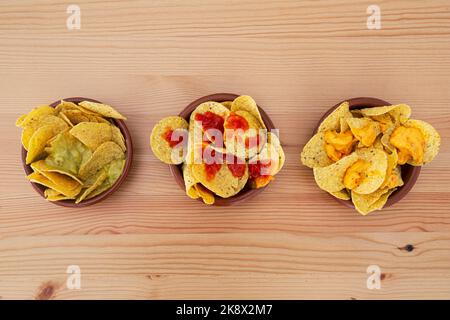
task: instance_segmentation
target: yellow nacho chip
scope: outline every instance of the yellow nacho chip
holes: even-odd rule
[[[199,163],[196,162],[191,165],[191,171],[194,179],[200,183],[215,194],[221,197],[226,198],[233,196],[243,189],[249,177],[249,172],[247,163],[242,159],[238,159],[231,155],[227,156],[218,152],[209,146],[208,145],[203,153],[203,162]]]
[[[347,119],[352,119],[351,117],[343,118],[345,117],[339,119],[340,124],[339,129],[340,134],[341,133],[343,133],[349,130],[350,128],[347,122]]]
[[[221,102],[222,105],[231,110],[232,102],[234,101],[225,101]]]
[[[331,192],[330,194],[335,197],[342,200],[350,200],[350,195],[347,189],[345,189],[335,192]]]
[[[347,118],[347,122],[353,135],[360,141],[363,146],[368,147],[372,146],[375,141],[377,137],[381,132],[381,128],[379,123],[368,118]]]
[[[334,162],[329,158],[325,148],[325,132],[323,131],[315,134],[306,144],[303,149],[301,153],[301,162],[306,166],[312,168],[320,167],[324,167],[328,166]]]
[[[68,120],[72,126],[74,126],[80,123],[87,122],[91,121],[89,117],[78,110],[64,110],[66,111],[62,111],[58,114],[60,114],[61,118]]]
[[[69,127],[73,127],[74,125],[71,121],[64,113],[65,112],[61,112],[57,115],[66,122],[69,126]]]
[[[390,189],[384,188],[386,189],[380,189],[370,194],[364,194],[366,195],[359,194],[353,191],[351,193],[351,198],[356,210],[363,215],[367,215],[367,214],[376,210],[381,210],[387,202],[388,198],[396,189]]]
[[[112,135],[112,141],[119,145],[124,152],[126,152],[126,146],[125,139],[120,129],[117,127],[113,125],[111,125]]]
[[[20,126],[24,128],[28,126],[37,128],[36,127],[36,123],[39,122],[42,117],[49,115],[55,115],[56,113],[55,109],[49,106],[45,105],[33,109],[32,111],[27,114],[25,118],[23,118],[20,122]]]
[[[353,150],[356,139],[355,138],[350,130],[343,132],[338,132],[334,130],[324,131],[324,137],[325,143],[324,147],[328,157],[333,161],[337,161],[343,157],[350,154]]]
[[[226,119],[230,114],[230,110],[225,107],[220,103],[212,101],[208,101],[198,105],[196,109],[191,113],[189,123],[189,131],[197,135],[194,140],[197,141],[203,141],[202,136],[198,136],[204,133],[206,137],[209,141],[217,143],[215,135],[220,135],[220,140],[223,140],[223,132],[224,128],[223,125]],[[220,145],[217,147],[221,147],[224,145]]]
[[[153,128],[150,137],[150,145],[153,152],[156,157],[163,162],[169,164],[180,164],[184,161],[186,149],[186,143],[184,143],[187,136],[188,123],[184,118],[177,116],[170,116],[159,121]]]
[[[84,184],[83,183],[76,175],[72,173],[57,167],[50,166],[46,161],[47,160],[39,160],[37,161],[32,163],[31,166],[33,170],[40,173],[48,178],[54,182],[57,183],[54,179],[52,179],[51,173],[55,173],[59,174],[64,175],[76,181],[80,184]]]
[[[58,113],[63,112],[61,111],[72,110],[77,110],[77,105],[76,103],[63,100],[60,100],[60,103],[55,107],[55,111]]]
[[[411,113],[411,109],[408,105],[404,104],[399,104],[397,105],[384,106],[369,108],[361,109],[360,111],[362,115],[369,117],[373,116],[377,116],[389,113],[395,120],[395,122],[402,123],[406,122],[410,117]]]
[[[112,126],[108,124],[103,123],[83,122],[74,126],[69,132],[75,137],[88,147],[91,151],[95,151],[100,145],[108,141],[112,141]]]
[[[34,172],[29,175],[28,174],[28,179],[32,182],[34,182],[40,184],[57,191],[58,192],[66,196],[66,197],[73,198],[81,191],[81,185],[77,183],[77,186],[74,188],[70,188],[64,185],[59,185],[55,183],[41,174],[37,172]]]
[[[62,119],[56,116],[49,114],[45,114],[34,120],[27,125],[23,127],[21,139],[22,144],[27,151],[29,147],[29,142],[34,133],[41,127],[48,125],[60,127],[62,129],[66,129],[67,125]]]
[[[272,132],[268,132],[267,135],[267,143],[271,144],[275,149],[279,156],[279,163],[278,168],[275,174],[277,173],[281,170],[285,163],[285,154],[280,141],[277,135]]]
[[[385,179],[387,168],[387,156],[385,152],[381,150],[373,148],[364,148],[356,151],[358,158],[362,160],[367,162],[369,165],[365,171],[364,176],[362,180],[358,186],[352,190],[360,194],[369,194],[377,190],[381,186]]]
[[[241,158],[250,158],[256,155],[263,147],[266,140],[266,132],[261,125],[258,119],[249,112],[241,110],[231,112],[229,116],[225,118],[224,127],[224,142],[227,152],[235,155]]]
[[[105,170],[99,170],[100,173],[96,175],[96,177],[95,181],[78,196],[75,202],[75,203],[79,203],[82,201],[98,187],[104,182],[107,177],[107,174]]]
[[[199,183],[198,183],[194,186],[200,198],[202,198],[203,202],[208,205],[210,205],[214,204],[215,200],[214,194],[209,190],[205,187]]]
[[[231,111],[235,112],[238,111],[246,111],[253,115],[253,116],[257,118],[260,123],[261,126],[265,129],[266,127],[264,122],[259,111],[259,109],[254,99],[251,97],[247,95],[242,95],[238,97],[232,102],[231,109]]]
[[[383,183],[380,187],[380,189],[384,188],[385,187],[390,183],[392,183],[391,180],[392,179],[391,176],[394,170],[397,166],[398,158],[397,152],[394,150],[391,154],[387,153],[387,166],[385,179]]]
[[[31,167],[35,173],[36,172],[40,174],[49,180],[57,186],[58,186],[59,190],[71,190],[78,189],[81,184],[76,180],[69,176],[56,172],[46,170],[48,169],[44,160],[40,160],[31,164]]]
[[[198,199],[199,195],[197,190],[195,186],[198,182],[193,176],[192,172],[192,168],[190,164],[188,164],[184,163],[182,167],[183,176],[184,180],[186,193],[190,198],[194,199]]]
[[[25,115],[21,115],[16,121],[15,125],[18,127],[22,127],[23,122],[28,115],[29,114],[23,114]]]
[[[338,192],[345,188],[345,186],[343,182],[345,173],[349,167],[355,163],[359,159],[357,153],[353,153],[349,155],[344,157],[338,161],[330,165],[323,167],[317,167],[313,168],[314,177],[317,184],[321,189],[326,191],[330,193]]]
[[[32,135],[28,144],[28,150],[26,158],[26,164],[29,164],[34,161],[44,153],[44,150],[48,141],[54,137],[59,133],[67,129],[58,124],[53,124],[51,125],[45,125],[36,130]]]
[[[82,107],[95,113],[97,113],[105,117],[117,119],[126,120],[126,118],[113,108],[111,106],[104,104],[87,101],[83,101],[78,104],[78,105]]]
[[[123,159],[119,159],[113,161],[103,169],[107,172],[107,178],[96,188],[92,192],[88,194],[84,200],[87,200],[99,195],[113,186],[122,174],[125,164],[125,160]]]
[[[44,194],[45,198],[49,201],[53,201],[68,200],[73,199],[73,198],[65,196],[57,191],[50,188],[48,188],[44,190]]]
[[[86,180],[90,176],[113,161],[114,160],[124,159],[125,155],[122,149],[115,142],[109,141],[100,145],[95,151],[90,159],[86,162],[80,166],[79,172],[79,176],[82,180]]]
[[[384,114],[372,116],[369,118],[371,119],[378,122],[380,125],[381,132],[384,133],[394,126],[395,124],[392,117],[389,113],[386,113]]]
[[[348,102],[344,102],[324,119],[320,125],[317,132],[321,132],[333,130],[340,130],[341,126],[341,118],[345,118],[345,119],[354,117],[353,116],[349,109],[349,104]]]
[[[64,172],[68,175],[77,177],[80,166],[91,158],[92,152],[83,144],[77,139],[71,135],[68,131],[64,131],[56,136],[50,143],[50,147],[47,148],[48,155],[45,160],[46,164],[51,167],[61,171],[60,173]]]
[[[412,160],[408,161],[408,164],[416,166],[425,164],[431,162],[435,158],[439,151],[440,145],[440,136],[433,126],[426,122],[419,120],[411,119],[406,122],[402,125],[408,128],[414,128],[419,129],[425,141],[425,145],[423,155],[423,162],[417,162]]]

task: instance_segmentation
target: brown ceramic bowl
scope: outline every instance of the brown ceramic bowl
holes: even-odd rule
[[[123,120],[111,119],[114,123],[121,131],[124,137],[127,150],[126,155],[126,160],[124,169],[121,175],[112,187],[100,194],[90,199],[80,202],[82,203],[75,204],[74,200],[53,201],[50,203],[66,207],[84,207],[92,205],[105,199],[117,190],[126,178],[130,169],[133,157],[133,149],[131,136]],[[25,162],[27,151],[22,147],[21,156],[23,165],[26,175],[30,175],[33,171],[30,165],[26,165],[26,160]],[[82,101],[88,101],[100,103],[99,101],[93,99],[80,97],[64,98],[62,100],[70,102],[78,103]],[[30,182],[33,188],[45,199],[44,190],[47,188],[37,183]],[[49,105],[55,107],[59,104],[61,100],[58,100]]]
[[[215,94],[209,95],[200,98],[190,103],[178,116],[185,118],[189,123],[189,117],[199,104],[209,101],[223,102],[226,101],[233,101],[239,95],[227,93],[219,93]],[[215,201],[214,205],[219,206],[228,206],[236,204],[254,197],[265,189],[265,187],[257,189],[252,189],[247,186],[237,194],[229,198],[222,198],[216,195],[215,196]],[[185,187],[181,165],[169,165],[170,170],[180,188],[185,192]],[[258,106],[262,118],[268,130],[269,131],[275,129],[274,124],[262,108]],[[200,198],[199,201],[203,201]]]
[[[389,207],[400,201],[412,188],[416,182],[420,173],[421,167],[419,166],[413,166],[405,164],[406,165],[402,165],[402,178],[404,182],[403,186],[398,188],[395,192],[391,194],[386,203],[384,208]],[[348,102],[351,110],[367,108],[372,107],[392,105],[390,103],[380,99],[368,97],[359,97],[345,100],[337,104],[326,112],[323,116],[318,123],[316,128],[314,132],[317,132],[319,126],[321,122],[343,102],[346,101]],[[351,200],[344,200],[338,199],[330,195],[332,197],[339,202],[350,208],[355,208]]]

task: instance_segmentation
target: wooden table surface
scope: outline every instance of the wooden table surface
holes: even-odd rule
[[[450,89],[450,1],[289,1],[243,0],[75,1],[81,10],[81,30],[67,30],[67,2],[54,0],[35,1],[2,0],[0,4],[0,170],[0,299],[43,299],[112,298],[155,299],[186,298],[205,299],[218,298],[313,299],[450,298]],[[373,96],[395,103],[409,103],[413,109],[413,117],[431,122],[441,134],[442,144],[439,156],[423,169],[416,185],[404,200],[391,208],[363,217],[337,203],[315,185],[311,170],[299,164],[299,154],[319,118],[331,106],[344,99],[359,96]],[[285,168],[262,194],[244,204],[232,207],[208,207],[190,199],[178,188],[167,167],[154,157],[149,147],[149,135],[152,127],[162,117],[175,114],[196,98],[216,92],[227,92],[252,95],[269,114],[280,131],[287,158]],[[113,105],[127,116],[134,143],[135,158],[131,172],[123,186],[107,201],[89,208],[73,209],[59,207],[47,202],[37,195],[25,178],[20,159],[20,130],[14,126],[15,119],[35,106],[72,96],[91,97]],[[367,30],[367,6],[377,4],[381,10],[381,30]],[[366,285],[368,265],[378,265],[382,273],[381,289],[369,290]],[[67,289],[68,265],[78,265],[81,270],[81,289]]]

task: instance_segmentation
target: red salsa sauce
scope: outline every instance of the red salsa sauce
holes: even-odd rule
[[[209,181],[213,180],[217,173],[221,169],[222,165],[220,164],[215,163],[209,164],[205,163],[204,166],[206,174],[207,180]]]
[[[237,157],[233,157],[233,162],[231,163],[227,163],[227,166],[228,168],[231,172],[233,176],[237,178],[241,178],[245,174],[246,170],[246,163],[239,163]]]
[[[197,113],[195,116],[195,120],[198,121],[202,122],[202,127],[204,131],[211,129],[215,129],[220,131],[223,135],[224,129],[224,118],[212,112],[208,111],[204,113]]]
[[[247,120],[243,117],[232,112],[227,118],[225,125],[225,128],[228,129],[237,130],[242,129],[240,130],[246,131],[249,129],[249,125]]]
[[[245,147],[248,149],[249,148],[258,147],[260,145],[261,135],[259,134],[255,136],[257,137],[252,137],[250,140],[250,137],[246,137],[245,143]],[[256,146],[255,144],[256,142]]]
[[[254,179],[263,176],[270,176],[267,174],[263,174],[263,172],[262,172],[264,168],[269,168],[271,165],[271,163],[262,163],[259,161],[258,161],[255,163],[249,164],[249,175],[251,179]]]
[[[222,163],[216,163],[216,151],[212,149],[211,154],[211,159],[205,162],[204,165],[206,176],[208,181],[212,180],[220,170],[222,166]],[[233,156],[233,160],[231,163],[227,163],[228,168],[234,177],[241,178],[245,174],[246,168],[246,163],[239,163],[237,158]],[[226,155],[222,155],[222,160],[224,164],[226,161]]]
[[[164,132],[162,135],[162,138],[169,143],[170,147],[173,148],[177,145],[183,141],[183,136],[178,136],[176,140],[172,139],[172,136],[174,132],[175,131],[168,127]]]

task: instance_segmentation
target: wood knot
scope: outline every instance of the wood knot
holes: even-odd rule
[[[410,244],[405,245],[404,247],[400,247],[397,249],[404,251],[411,252],[415,249],[414,245]]]
[[[56,284],[51,282],[47,282],[47,283],[42,284],[40,288],[38,290],[36,297],[37,300],[48,300],[53,298],[55,294],[56,290]]]

